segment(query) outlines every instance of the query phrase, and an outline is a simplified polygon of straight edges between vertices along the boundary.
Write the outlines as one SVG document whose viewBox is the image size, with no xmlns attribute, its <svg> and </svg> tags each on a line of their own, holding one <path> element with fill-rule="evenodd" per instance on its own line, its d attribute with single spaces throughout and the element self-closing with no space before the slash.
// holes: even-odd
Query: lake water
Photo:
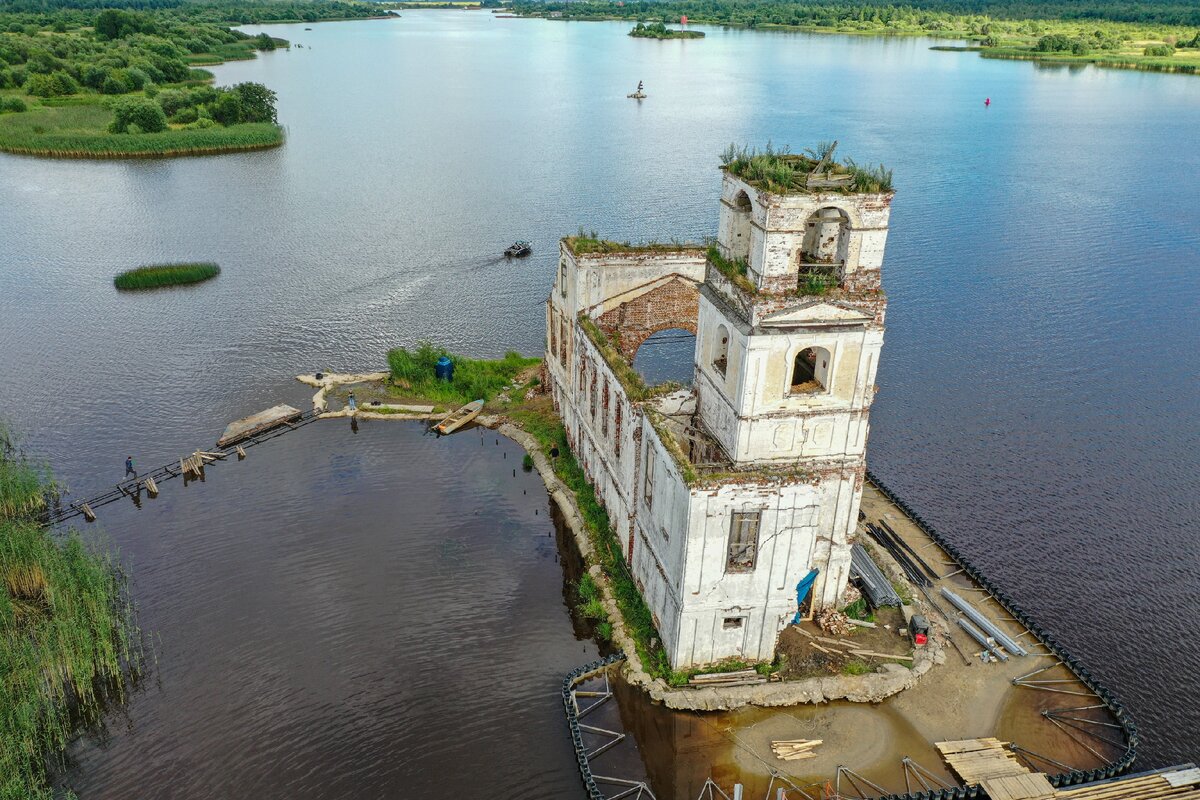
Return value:
<svg viewBox="0 0 1200 800">
<path fill-rule="evenodd" d="M 1200 688 L 1192 677 L 1200 652 L 1192 621 L 1200 610 L 1198 369 L 1200 365 L 1200 80 L 1190 76 L 1058 68 L 929 51 L 932 41 L 712 30 L 702 42 L 631 40 L 627 24 L 497 19 L 483 12 L 428 11 L 394 20 L 261 28 L 305 46 L 217 68 L 219 82 L 260 81 L 277 91 L 289 142 L 275 151 L 197 159 L 112 163 L 39 160 L 0 155 L 0 410 L 80 496 L 119 479 L 126 454 L 149 467 L 211 443 L 227 421 L 281 401 L 305 402 L 297 372 L 380 368 L 388 347 L 430 338 L 469 354 L 539 353 L 558 237 L 581 227 L 617 239 L 695 239 L 716 233 L 719 152 L 729 141 L 804 147 L 836 137 L 841 153 L 894 168 L 897 186 L 884 280 L 891 304 L 870 447 L 872 467 L 1012 593 L 1125 700 L 1143 730 L 1142 766 L 1199 758 Z M 75 747 L 71 782 L 88 797 L 165 796 L 384 796 L 406 787 L 436 796 L 547 796 L 574 790 L 573 764 L 555 704 L 558 675 L 596 652 L 571 631 L 536 478 L 510 475 L 515 446 L 437 448 L 403 425 L 350 432 L 323 423 L 265 447 L 185 492 L 172 483 L 155 505 L 103 514 L 104 527 L 132 568 L 134 590 L 158 656 L 152 679 L 100 744 Z M 167 260 L 216 260 L 223 275 L 201 286 L 137 296 L 115 293 L 110 277 L 128 266 Z M 482 524 L 463 515 L 492 503 L 490 482 L 508 478 L 505 510 Z M 518 737 L 535 756 L 504 770 L 505 737 Z M 498 254 L 518 237 L 533 241 L 532 257 L 508 263 Z M 492 716 L 463 722 L 464 691 Z M 625 98 L 641 79 L 651 97 L 640 104 Z M 437 572 L 443 558 L 462 574 Z"/>
</svg>

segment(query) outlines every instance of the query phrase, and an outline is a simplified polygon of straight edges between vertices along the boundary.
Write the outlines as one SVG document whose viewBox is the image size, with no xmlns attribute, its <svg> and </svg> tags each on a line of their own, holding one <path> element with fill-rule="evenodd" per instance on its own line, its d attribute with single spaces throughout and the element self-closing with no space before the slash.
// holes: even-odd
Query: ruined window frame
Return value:
<svg viewBox="0 0 1200 800">
<path fill-rule="evenodd" d="M 559 267 L 559 278 L 560 294 L 562 298 L 567 298 L 566 261 L 565 257 L 561 257 Z"/>
<path fill-rule="evenodd" d="M 759 536 L 761 528 L 762 510 L 754 511 L 735 511 L 731 513 L 728 543 L 726 572 L 745 573 L 753 572 L 756 568 L 759 546 Z"/>
<path fill-rule="evenodd" d="M 723 323 L 717 326 L 716 336 L 717 340 L 715 351 L 716 354 L 712 361 L 712 368 L 723 378 L 727 378 L 728 358 L 728 353 L 731 336 L 729 330 Z M 725 334 L 722 339 L 722 332 Z"/>
<path fill-rule="evenodd" d="M 643 489 L 643 496 L 645 505 L 648 510 L 651 510 L 653 506 L 654 482 L 654 466 L 653 449 L 651 445 L 647 442 L 644 464 Z"/>
<path fill-rule="evenodd" d="M 550 352 L 553 357 L 558 357 L 559 353 L 558 346 L 558 335 L 557 314 L 552 308 L 548 327 L 549 339 L 549 346 Z"/>
<path fill-rule="evenodd" d="M 597 413 L 597 373 L 593 369 L 591 379 L 589 395 L 590 407 L 590 415 L 594 425 Z"/>
<path fill-rule="evenodd" d="M 568 331 L 565 315 L 559 315 L 558 320 L 560 347 L 559 358 L 561 366 L 565 367 L 567 364 L 567 356 L 568 344 L 567 346 Z"/>
<path fill-rule="evenodd" d="M 617 458 L 621 458 L 621 447 L 623 420 L 622 407 L 620 400 L 620 396 L 616 394 L 616 401 L 614 415 L 614 453 Z"/>
<path fill-rule="evenodd" d="M 601 413 L 602 411 L 601 428 L 602 436 L 607 437 L 609 432 L 609 416 L 608 411 L 610 404 L 610 391 L 607 374 L 603 379 Z"/>
<path fill-rule="evenodd" d="M 826 347 L 814 344 L 799 348 L 790 359 L 788 375 L 786 381 L 785 394 L 789 396 L 796 396 L 822 394 L 828 394 L 831 390 L 827 383 L 831 383 L 829 364 L 833 357 L 832 352 Z M 801 357 L 807 351 L 813 351 L 813 361 L 811 382 L 816 384 L 816 388 L 798 390 L 794 387 L 801 386 L 808 382 L 796 383 L 796 373 Z M 822 357 L 826 359 L 826 363 L 819 368 L 825 371 L 826 383 L 822 382 L 817 376 L 818 367 L 817 363 Z"/>
</svg>

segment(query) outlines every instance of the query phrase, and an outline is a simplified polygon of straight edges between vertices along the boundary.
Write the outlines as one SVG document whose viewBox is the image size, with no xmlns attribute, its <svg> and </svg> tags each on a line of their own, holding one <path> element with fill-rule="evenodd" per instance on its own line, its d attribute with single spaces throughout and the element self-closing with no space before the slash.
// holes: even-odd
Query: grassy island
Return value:
<svg viewBox="0 0 1200 800">
<path fill-rule="evenodd" d="M 121 273 L 114 278 L 114 285 L 120 290 L 142 290 L 169 286 L 193 284 L 216 277 L 220 272 L 219 266 L 213 263 L 187 263 L 144 266 Z"/>
<path fill-rule="evenodd" d="M 705 34 L 699 31 L 684 30 L 667 28 L 663 23 L 657 22 L 646 24 L 640 22 L 629 32 L 630 36 L 638 38 L 669 39 L 694 39 L 703 38 Z"/>
<path fill-rule="evenodd" d="M 79 729 L 95 724 L 105 704 L 120 698 L 140 660 L 139 641 L 121 573 L 109 556 L 92 548 L 73 532 L 65 537 L 45 531 L 35 519 L 55 496 L 55 485 L 47 470 L 21 456 L 5 428 L 0 427 L 0 798 L 44 800 L 59 796 L 48 786 L 46 758 L 55 759 Z"/>
<path fill-rule="evenodd" d="M 256 57 L 256 53 L 289 46 L 287 41 L 262 34 L 251 36 L 227 26 L 232 23 L 377 17 L 386 12 L 368 3 L 325 2 L 270 3 L 254 2 L 165 4 L 147 11 L 89 7 L 87 0 L 51 0 L 48 4 L 31 0 L 13 0 L 0 15 L 0 151 L 45 157 L 108 158 L 204 155 L 275 147 L 284 141 L 283 131 L 277 122 L 274 93 L 260 84 L 244 83 L 231 87 L 212 87 L 213 75 L 198 66 Z"/>
<path fill-rule="evenodd" d="M 985 57 L 1019 59 L 1196 74 L 1200 71 L 1200 6 L 1183 0 L 1150 0 L 1136 5 L 1109 0 L 1042 0 L 1036 4 L 1011 0 L 919 0 L 903 4 L 886 0 L 862 0 L 838 5 L 818 0 L 671 0 L 624 2 L 617 0 L 516 0 L 513 7 L 516 14 L 579 20 L 639 20 L 639 27 L 668 30 L 665 25 L 686 18 L 689 22 L 764 30 L 792 30 L 860 35 L 912 35 L 969 40 L 972 45 L 934 48 L 944 50 L 970 50 Z M 630 35 L 653 36 L 650 32 Z"/>
</svg>

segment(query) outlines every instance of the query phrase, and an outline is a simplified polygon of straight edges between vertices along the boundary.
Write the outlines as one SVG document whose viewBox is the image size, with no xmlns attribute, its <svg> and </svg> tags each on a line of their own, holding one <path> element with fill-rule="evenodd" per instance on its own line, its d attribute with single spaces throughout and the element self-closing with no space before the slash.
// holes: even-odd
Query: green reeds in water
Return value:
<svg viewBox="0 0 1200 800">
<path fill-rule="evenodd" d="M 121 273 L 114 278 L 116 288 L 124 290 L 139 290 L 196 283 L 215 277 L 220 273 L 220 267 L 214 263 L 187 263 L 144 266 Z"/>
<path fill-rule="evenodd" d="M 110 556 L 95 549 L 73 533 L 64 538 L 50 535 L 34 518 L 55 492 L 48 471 L 22 457 L 4 428 L 0 426 L 0 800 L 48 800 L 55 796 L 47 781 L 47 769 L 54 764 L 79 728 L 96 722 L 107 703 L 119 700 L 141 661 L 140 645 L 123 575 Z"/>
</svg>

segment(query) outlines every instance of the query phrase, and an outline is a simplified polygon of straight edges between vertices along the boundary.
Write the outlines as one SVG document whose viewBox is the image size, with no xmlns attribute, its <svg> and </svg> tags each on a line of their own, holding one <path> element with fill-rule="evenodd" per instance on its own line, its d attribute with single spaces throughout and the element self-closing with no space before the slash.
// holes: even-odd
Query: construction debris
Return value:
<svg viewBox="0 0 1200 800">
<path fill-rule="evenodd" d="M 688 682 L 691 687 L 724 686 L 733 686 L 759 684 L 767 682 L 767 678 L 753 669 L 716 673 L 702 673 L 692 676 Z"/>
<path fill-rule="evenodd" d="M 823 742 L 823 740 L 800 740 L 780 740 L 771 742 L 771 748 L 778 759 L 788 761 L 817 757 L 811 750 Z"/>
<path fill-rule="evenodd" d="M 813 620 L 816 625 L 825 632 L 837 635 L 845 635 L 850 633 L 851 628 L 846 615 L 832 608 L 827 608 L 819 611 L 815 614 Z"/>
</svg>

